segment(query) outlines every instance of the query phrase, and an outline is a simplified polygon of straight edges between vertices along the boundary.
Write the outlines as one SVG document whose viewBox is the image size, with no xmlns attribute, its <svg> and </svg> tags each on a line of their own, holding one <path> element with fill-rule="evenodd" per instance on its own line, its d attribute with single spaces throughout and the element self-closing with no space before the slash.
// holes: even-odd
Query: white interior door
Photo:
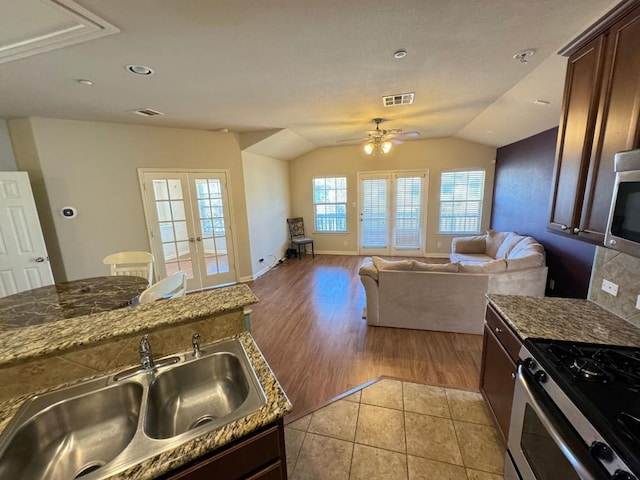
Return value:
<svg viewBox="0 0 640 480">
<path fill-rule="evenodd" d="M 6 296 L 55 283 L 53 277 L 45 244 L 27 172 L 0 172 L 0 297 Z"/>
<path fill-rule="evenodd" d="M 428 171 L 417 172 L 390 172 L 370 174 L 359 174 L 359 209 L 360 213 L 359 232 L 359 254 L 364 255 L 417 256 L 424 256 L 426 227 L 424 214 Z"/>
<path fill-rule="evenodd" d="M 228 199 L 226 172 L 176 172 L 142 171 L 141 176 L 150 241 L 155 258 L 159 278 L 164 278 L 180 270 L 187 271 L 187 290 L 196 290 L 237 282 Z"/>
</svg>

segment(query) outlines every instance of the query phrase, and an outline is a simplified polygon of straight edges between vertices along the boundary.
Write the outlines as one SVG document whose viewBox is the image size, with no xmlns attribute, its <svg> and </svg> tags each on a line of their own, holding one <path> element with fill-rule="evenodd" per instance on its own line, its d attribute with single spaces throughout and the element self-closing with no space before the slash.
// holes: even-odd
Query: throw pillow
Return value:
<svg viewBox="0 0 640 480">
<path fill-rule="evenodd" d="M 505 272 L 507 269 L 507 262 L 503 259 L 493 261 L 482 264 L 474 265 L 469 265 L 461 264 L 459 268 L 459 272 L 464 273 L 479 273 L 484 274 Z"/>
<path fill-rule="evenodd" d="M 412 260 L 389 261 L 379 257 L 372 257 L 373 263 L 379 271 L 384 270 L 411 270 L 413 262 Z"/>
<path fill-rule="evenodd" d="M 422 262 L 414 261 L 412 271 L 423 271 L 444 272 L 448 272 L 457 273 L 459 268 L 459 263 L 431 264 Z"/>
<path fill-rule="evenodd" d="M 490 229 L 487 231 L 486 240 L 486 244 L 485 253 L 489 256 L 493 258 L 498 258 L 497 255 L 499 249 L 510 232 L 497 232 Z"/>
<path fill-rule="evenodd" d="M 456 237 L 452 239 L 452 252 L 459 253 L 484 253 L 486 248 L 486 238 L 483 234 L 483 236 L 461 237 Z"/>
</svg>

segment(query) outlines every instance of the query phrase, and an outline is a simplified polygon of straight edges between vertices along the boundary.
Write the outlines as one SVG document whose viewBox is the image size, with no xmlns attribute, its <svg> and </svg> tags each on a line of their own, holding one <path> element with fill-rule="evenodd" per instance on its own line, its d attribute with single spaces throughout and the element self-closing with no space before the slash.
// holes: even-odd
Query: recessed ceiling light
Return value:
<svg viewBox="0 0 640 480">
<path fill-rule="evenodd" d="M 83 85 L 85 85 L 89 86 L 93 85 L 93 81 L 85 79 L 78 79 L 77 82 Z"/>
<path fill-rule="evenodd" d="M 533 103 L 537 105 L 544 106 L 550 105 L 550 101 L 544 100 L 537 99 L 539 100 L 535 100 Z"/>
<path fill-rule="evenodd" d="M 133 64 L 131 65 L 127 65 L 126 64 L 125 69 L 131 73 L 138 75 L 146 76 L 151 75 L 155 72 L 154 71 L 153 69 L 149 67 L 144 65 L 139 65 Z"/>
<path fill-rule="evenodd" d="M 403 49 L 399 50 L 394 53 L 394 58 L 399 59 L 406 57 L 407 53 L 407 51 Z"/>
</svg>

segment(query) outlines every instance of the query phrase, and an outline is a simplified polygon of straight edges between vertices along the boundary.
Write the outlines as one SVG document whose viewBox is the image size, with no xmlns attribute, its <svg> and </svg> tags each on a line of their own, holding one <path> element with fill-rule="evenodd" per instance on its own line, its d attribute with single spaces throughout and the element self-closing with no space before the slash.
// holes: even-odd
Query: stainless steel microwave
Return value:
<svg viewBox="0 0 640 480">
<path fill-rule="evenodd" d="M 605 246 L 640 258 L 640 149 L 616 153 L 614 166 L 616 175 L 605 239 Z"/>
</svg>

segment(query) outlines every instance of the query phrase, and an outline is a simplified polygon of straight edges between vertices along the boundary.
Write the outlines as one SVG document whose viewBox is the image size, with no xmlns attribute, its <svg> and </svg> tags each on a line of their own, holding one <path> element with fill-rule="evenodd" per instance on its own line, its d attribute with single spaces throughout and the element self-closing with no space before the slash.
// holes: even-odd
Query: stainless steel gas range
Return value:
<svg viewBox="0 0 640 480">
<path fill-rule="evenodd" d="M 640 348 L 603 345 L 539 339 L 526 339 L 520 352 L 505 466 L 505 479 L 510 480 L 636 480 L 640 479 Z"/>
</svg>

